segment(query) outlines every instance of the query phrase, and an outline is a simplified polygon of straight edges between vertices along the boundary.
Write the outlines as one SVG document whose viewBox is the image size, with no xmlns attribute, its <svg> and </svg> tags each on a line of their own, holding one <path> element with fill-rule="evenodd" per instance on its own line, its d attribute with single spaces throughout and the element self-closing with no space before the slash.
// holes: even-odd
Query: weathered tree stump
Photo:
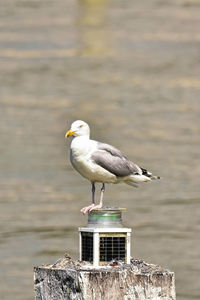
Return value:
<svg viewBox="0 0 200 300">
<path fill-rule="evenodd" d="M 35 292 L 35 299 L 38 300 L 118 300 L 151 300 L 176 300 L 175 289 L 175 282 L 174 273 L 159 266 L 146 263 L 140 260 L 132 259 L 130 265 L 118 262 L 113 262 L 108 265 L 95 268 L 86 262 L 74 261 L 69 257 L 64 257 L 52 265 L 42 265 L 44 266 L 34 268 Z"/>
</svg>

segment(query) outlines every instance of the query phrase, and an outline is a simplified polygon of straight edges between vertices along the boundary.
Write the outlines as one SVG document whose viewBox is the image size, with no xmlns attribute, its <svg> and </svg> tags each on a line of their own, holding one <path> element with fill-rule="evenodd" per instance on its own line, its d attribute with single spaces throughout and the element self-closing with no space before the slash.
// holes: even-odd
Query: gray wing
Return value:
<svg viewBox="0 0 200 300">
<path fill-rule="evenodd" d="M 114 147 L 108 144 L 98 143 L 97 146 L 97 150 L 93 153 L 92 158 L 94 162 L 118 177 L 122 177 L 127 176 L 133 174 L 140 174 L 142 173 L 140 168 L 125 157 L 121 151 Z"/>
</svg>

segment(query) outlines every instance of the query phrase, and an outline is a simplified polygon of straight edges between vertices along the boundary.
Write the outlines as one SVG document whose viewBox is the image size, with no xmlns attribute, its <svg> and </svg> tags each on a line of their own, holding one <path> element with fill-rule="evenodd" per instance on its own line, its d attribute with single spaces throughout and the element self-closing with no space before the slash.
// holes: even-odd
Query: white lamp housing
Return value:
<svg viewBox="0 0 200 300">
<path fill-rule="evenodd" d="M 126 209 L 119 208 L 109 207 L 105 207 L 98 210 L 91 211 L 88 217 L 88 223 L 87 227 L 79 227 L 79 259 L 82 261 L 87 261 L 93 264 L 94 267 L 114 261 L 122 261 L 130 265 L 131 230 L 130 228 L 126 228 L 122 226 L 122 212 Z"/>
</svg>

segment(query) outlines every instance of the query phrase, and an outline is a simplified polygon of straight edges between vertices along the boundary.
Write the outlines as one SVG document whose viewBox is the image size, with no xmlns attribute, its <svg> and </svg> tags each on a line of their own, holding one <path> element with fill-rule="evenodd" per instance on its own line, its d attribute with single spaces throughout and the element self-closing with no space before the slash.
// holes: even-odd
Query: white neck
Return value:
<svg viewBox="0 0 200 300">
<path fill-rule="evenodd" d="M 89 143 L 88 144 L 89 140 L 89 135 L 85 135 L 83 136 L 79 136 L 73 137 L 73 139 L 71 143 L 71 149 L 74 153 L 75 155 L 79 155 L 88 151 Z"/>
</svg>

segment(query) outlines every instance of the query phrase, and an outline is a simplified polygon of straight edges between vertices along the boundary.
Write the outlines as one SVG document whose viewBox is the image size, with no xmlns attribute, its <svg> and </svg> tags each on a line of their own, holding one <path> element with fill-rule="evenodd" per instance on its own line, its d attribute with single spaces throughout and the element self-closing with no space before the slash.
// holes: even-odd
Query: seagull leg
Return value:
<svg viewBox="0 0 200 300">
<path fill-rule="evenodd" d="M 93 181 L 92 184 L 92 204 L 95 204 L 95 185 Z"/>
<path fill-rule="evenodd" d="M 92 182 L 92 204 L 88 206 L 81 209 L 81 212 L 85 214 L 89 211 L 93 209 L 95 206 L 95 184 L 96 183 Z"/>
<path fill-rule="evenodd" d="M 100 203 L 98 205 L 91 207 L 89 211 L 91 211 L 95 209 L 99 209 L 102 208 L 103 204 L 103 199 L 105 188 L 105 184 L 103 183 L 102 185 L 100 197 Z"/>
</svg>

